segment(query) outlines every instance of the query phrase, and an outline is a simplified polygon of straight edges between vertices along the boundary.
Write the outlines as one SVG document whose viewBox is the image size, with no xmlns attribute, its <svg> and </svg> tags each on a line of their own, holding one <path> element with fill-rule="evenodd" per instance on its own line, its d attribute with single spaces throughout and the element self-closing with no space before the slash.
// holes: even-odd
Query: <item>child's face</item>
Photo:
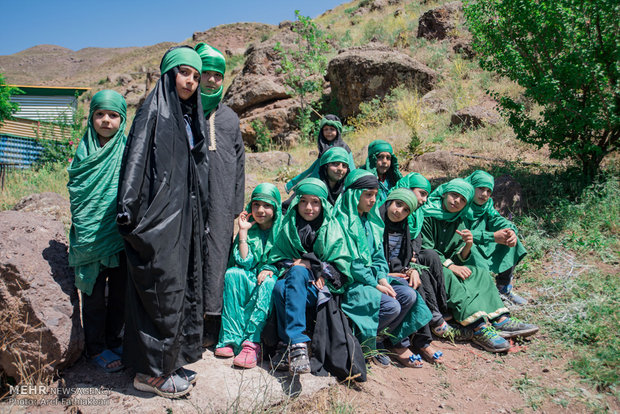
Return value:
<svg viewBox="0 0 620 414">
<path fill-rule="evenodd" d="M 327 141 L 331 142 L 332 141 L 337 137 L 338 133 L 337 129 L 334 127 L 329 125 L 325 125 L 322 129 L 323 135 Z"/>
<path fill-rule="evenodd" d="M 258 200 L 254 200 L 256 201 L 252 201 L 251 208 L 252 217 L 259 226 L 264 229 L 270 227 L 273 221 L 274 215 L 274 209 L 272 205 L 266 202 Z"/>
<path fill-rule="evenodd" d="M 297 208 L 300 215 L 303 219 L 307 221 L 311 221 L 315 219 L 320 216 L 322 206 L 319 197 L 311 195 L 302 195 L 298 204 Z"/>
<path fill-rule="evenodd" d="M 427 191 L 420 188 L 411 188 L 412 191 L 415 195 L 417 199 L 418 205 L 418 207 L 420 207 L 426 202 L 428 197 L 428 193 Z"/>
<path fill-rule="evenodd" d="M 222 86 L 223 80 L 223 75 L 218 72 L 214 71 L 203 71 L 201 75 L 201 86 L 204 92 L 208 94 L 211 94 L 215 92 Z"/>
<path fill-rule="evenodd" d="M 454 192 L 449 192 L 444 195 L 444 206 L 448 212 L 452 213 L 456 213 L 462 210 L 467 204 L 465 197 L 458 193 Z"/>
<path fill-rule="evenodd" d="M 345 177 L 348 171 L 348 165 L 343 162 L 332 162 L 327 164 L 327 168 L 326 169 L 328 180 L 332 182 L 337 182 Z"/>
<path fill-rule="evenodd" d="M 378 191 L 377 189 L 367 189 L 369 190 L 364 190 L 360 197 L 357 208 L 359 214 L 363 214 L 367 213 L 372 209 L 375 204 Z"/>
<path fill-rule="evenodd" d="M 382 175 L 386 174 L 389 169 L 391 165 L 391 154 L 387 152 L 382 152 L 377 155 L 376 169 L 378 174 Z"/>
<path fill-rule="evenodd" d="M 121 117 L 120 114 L 114 111 L 101 109 L 96 109 L 92 116 L 92 120 L 93 126 L 98 136 L 105 139 L 113 137 L 119 129 L 121 121 Z"/>
<path fill-rule="evenodd" d="M 387 215 L 390 221 L 394 223 L 398 223 L 407 218 L 410 213 L 410 209 L 406 203 L 400 200 L 394 200 L 387 206 Z"/>
<path fill-rule="evenodd" d="M 478 205 L 484 205 L 492 195 L 492 191 L 490 188 L 486 187 L 476 187 L 475 190 L 474 202 Z"/>
<path fill-rule="evenodd" d="M 179 71 L 176 77 L 176 88 L 180 99 L 185 100 L 189 99 L 195 92 L 199 84 L 200 80 L 200 75 L 196 69 L 190 66 L 184 65 L 179 65 Z"/>
</svg>

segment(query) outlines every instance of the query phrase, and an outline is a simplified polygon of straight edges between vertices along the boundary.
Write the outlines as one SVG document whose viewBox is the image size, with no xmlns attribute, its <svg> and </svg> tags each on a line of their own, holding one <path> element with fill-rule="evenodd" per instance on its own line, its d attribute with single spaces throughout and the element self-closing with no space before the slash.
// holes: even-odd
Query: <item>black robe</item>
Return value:
<svg viewBox="0 0 620 414">
<path fill-rule="evenodd" d="M 233 240 L 234 220 L 244 208 L 245 170 L 245 150 L 239 126 L 239 117 L 227 106 L 220 103 L 215 111 L 214 125 L 215 137 L 211 137 L 210 126 L 210 115 L 206 117 L 207 140 L 210 168 L 208 178 L 210 193 L 208 201 L 208 208 L 206 252 L 207 256 L 203 286 L 203 292 L 204 314 L 209 315 L 220 315 L 222 310 L 223 298 L 224 275 L 227 267 Z"/>
<path fill-rule="evenodd" d="M 154 376 L 168 375 L 184 365 L 200 360 L 202 353 L 202 302 L 203 256 L 205 238 L 203 215 L 206 211 L 207 181 L 199 178 L 208 174 L 208 159 L 205 141 L 205 124 L 200 101 L 195 93 L 186 104 L 193 108 L 192 127 L 195 145 L 190 151 L 181 102 L 176 91 L 175 80 L 179 68 L 173 68 L 163 75 L 136 114 L 127 142 L 123 158 L 118 191 L 117 218 L 119 230 L 124 239 L 129 271 L 127 293 L 123 363 L 138 372 Z"/>
</svg>

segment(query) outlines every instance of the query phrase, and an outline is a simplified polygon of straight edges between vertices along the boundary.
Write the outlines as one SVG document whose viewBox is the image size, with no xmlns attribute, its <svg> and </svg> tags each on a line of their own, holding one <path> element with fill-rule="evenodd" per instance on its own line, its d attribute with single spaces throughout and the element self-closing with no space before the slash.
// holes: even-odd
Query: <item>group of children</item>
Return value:
<svg viewBox="0 0 620 414">
<path fill-rule="evenodd" d="M 204 320 L 222 311 L 214 354 L 221 358 L 232 358 L 235 367 L 254 368 L 264 353 L 260 345 L 273 343 L 272 367 L 298 374 L 324 369 L 339 377 L 358 371 L 366 378 L 362 354 L 380 366 L 389 366 L 390 357 L 406 367 L 421 368 L 422 360 L 443 364 L 445 355 L 432 344 L 432 336 L 454 340 L 470 340 L 492 353 L 510 349 L 509 338 L 533 335 L 539 328 L 512 318 L 502 298 L 520 304 L 526 301 L 511 291 L 514 268 L 525 254 L 514 225 L 497 213 L 492 204 L 493 176 L 478 170 L 466 178 L 452 180 L 431 191 L 431 183 L 418 172 L 402 177 L 390 143 L 379 139 L 369 144 L 366 164 L 356 169 L 350 149 L 342 138 L 342 122 L 332 114 L 321 119 L 317 161 L 285 186 L 293 195 L 283 203 L 278 188 L 269 182 L 256 186 L 245 209 L 240 212 L 238 191 L 231 200 L 221 195 L 225 185 L 239 187 L 239 162 L 214 152 L 218 144 L 237 152 L 235 141 L 214 140 L 215 119 L 227 119 L 229 108 L 221 105 L 222 55 L 215 49 L 200 43 L 196 48 L 180 47 L 170 49 L 161 59 L 161 78 L 137 113 L 128 137 L 124 135 L 126 116 L 125 100 L 116 92 L 104 89 L 92 98 L 87 130 L 68 171 L 72 218 L 69 259 L 81 294 L 87 356 L 108 373 L 130 366 L 136 371 L 135 388 L 173 398 L 188 393 L 198 374 L 184 366 L 202 358 Z M 232 243 L 232 222 L 238 213 L 238 232 Z M 228 171 L 226 163 L 235 163 L 237 170 Z M 320 308 L 331 310 L 318 316 Z"/>
</svg>

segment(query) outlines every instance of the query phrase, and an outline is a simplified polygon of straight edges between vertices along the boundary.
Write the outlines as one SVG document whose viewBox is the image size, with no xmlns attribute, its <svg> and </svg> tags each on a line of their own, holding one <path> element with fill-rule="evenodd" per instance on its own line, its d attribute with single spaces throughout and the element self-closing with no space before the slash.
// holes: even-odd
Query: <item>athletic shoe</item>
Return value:
<svg viewBox="0 0 620 414">
<path fill-rule="evenodd" d="M 530 336 L 538 332 L 539 328 L 535 325 L 526 323 L 519 320 L 515 318 L 509 317 L 500 322 L 493 322 L 493 326 L 503 338 L 524 337 Z"/>
<path fill-rule="evenodd" d="M 437 326 L 431 328 L 432 332 L 439 338 L 446 339 L 452 341 L 462 341 L 471 340 L 473 335 L 472 329 L 460 326 L 453 326 L 444 321 L 441 325 Z"/>
<path fill-rule="evenodd" d="M 145 374 L 137 373 L 134 379 L 133 386 L 138 390 L 156 394 L 166 398 L 178 398 L 189 393 L 192 385 L 187 381 L 174 373 L 170 375 L 158 377 L 152 377 Z"/>
<path fill-rule="evenodd" d="M 286 344 L 280 342 L 277 347 L 276 353 L 270 359 L 270 365 L 273 370 L 288 371 L 289 367 L 288 358 L 288 348 Z"/>
<path fill-rule="evenodd" d="M 517 294 L 516 294 L 512 288 L 512 285 L 498 285 L 497 287 L 500 294 L 500 298 L 508 305 L 522 306 L 527 304 L 528 300 Z"/>
<path fill-rule="evenodd" d="M 490 352 L 497 353 L 507 351 L 511 346 L 509 342 L 505 339 L 501 337 L 495 329 L 492 326 L 486 325 L 473 333 L 472 342 L 480 346 L 484 349 Z"/>
<path fill-rule="evenodd" d="M 261 349 L 260 344 L 251 342 L 247 340 L 243 342 L 241 352 L 235 357 L 233 361 L 233 365 L 242 368 L 250 369 L 256 367 L 261 354 Z"/>
</svg>

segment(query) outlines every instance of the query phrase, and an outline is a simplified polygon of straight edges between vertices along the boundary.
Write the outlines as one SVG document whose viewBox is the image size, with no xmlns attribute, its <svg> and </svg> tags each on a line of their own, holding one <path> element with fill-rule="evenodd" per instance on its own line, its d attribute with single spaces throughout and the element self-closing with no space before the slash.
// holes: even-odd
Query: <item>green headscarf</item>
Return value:
<svg viewBox="0 0 620 414">
<path fill-rule="evenodd" d="M 302 195 L 311 195 L 319 197 L 322 206 L 323 222 L 319 230 L 312 250 L 320 261 L 331 263 L 348 280 L 338 289 L 334 288 L 330 283 L 326 281 L 331 292 L 336 293 L 342 293 L 347 285 L 351 282 L 350 269 L 351 257 L 347 248 L 344 234 L 340 226 L 333 216 L 332 206 L 327 200 L 327 187 L 321 180 L 314 178 L 306 178 L 298 184 L 295 190 L 296 194 L 283 219 L 277 239 L 268 260 L 269 265 L 284 260 L 295 260 L 301 257 L 306 251 L 303 247 L 296 226 L 297 206 Z"/>
<path fill-rule="evenodd" d="M 360 198 L 363 192 L 368 189 L 362 188 L 351 189 L 349 187 L 359 179 L 365 176 L 373 176 L 371 172 L 360 169 L 357 169 L 349 173 L 345 180 L 345 190 L 338 199 L 334 207 L 336 213 L 336 217 L 344 229 L 356 236 L 354 241 L 352 237 L 347 237 L 347 241 L 353 257 L 360 257 L 367 266 L 372 265 L 372 255 L 370 247 L 367 242 L 366 234 L 357 209 Z M 383 238 L 384 224 L 378 213 L 377 204 L 366 214 L 366 218 L 371 226 L 373 238 L 376 246 L 381 246 Z"/>
<path fill-rule="evenodd" d="M 198 53 L 189 47 L 178 47 L 171 50 L 165 54 L 160 65 L 160 70 L 162 75 L 175 67 L 182 65 L 186 65 L 195 68 L 200 74 L 202 71 L 202 62 Z"/>
<path fill-rule="evenodd" d="M 338 132 L 340 136 L 342 133 L 342 129 L 343 127 L 341 122 L 336 120 L 331 120 L 324 117 L 323 117 L 320 122 L 319 127 L 319 132 L 326 125 L 334 127 Z"/>
<path fill-rule="evenodd" d="M 492 192 L 494 188 L 494 177 L 490 174 L 481 170 L 477 170 L 464 179 L 468 182 L 475 188 L 484 187 L 490 188 Z M 494 210 L 493 199 L 489 198 L 486 203 L 482 206 L 472 202 L 467 213 L 467 219 L 473 221 L 478 219 L 492 210 Z"/>
<path fill-rule="evenodd" d="M 410 189 L 419 188 L 425 190 L 430 196 L 431 190 L 431 183 L 423 175 L 416 172 L 412 172 L 399 180 L 396 184 L 395 188 L 406 188 Z M 423 209 L 419 208 L 408 217 L 411 238 L 414 239 L 421 233 L 424 217 Z"/>
<path fill-rule="evenodd" d="M 425 217 L 430 216 L 445 221 L 452 222 L 464 216 L 470 208 L 468 208 L 472 203 L 475 189 L 468 182 L 460 178 L 456 178 L 437 187 L 429 197 L 429 198 L 422 208 Z M 444 194 L 449 192 L 455 192 L 461 195 L 466 199 L 467 203 L 463 209 L 455 213 L 451 213 L 446 210 L 444 206 Z"/>
<path fill-rule="evenodd" d="M 414 193 L 410 190 L 406 188 L 397 188 L 390 192 L 385 202 L 385 204 L 392 200 L 399 200 L 403 202 L 408 206 L 410 211 L 410 216 L 416 210 L 417 206 L 417 199 Z"/>
<path fill-rule="evenodd" d="M 224 76 L 226 69 L 226 61 L 224 55 L 217 49 L 205 43 L 198 43 L 194 48 L 199 55 L 202 61 L 202 72 L 209 71 L 214 71 L 219 73 Z M 212 93 L 205 93 L 205 90 L 201 86 L 201 97 L 203 108 L 205 115 L 210 114 L 213 109 L 218 105 L 222 98 L 223 92 L 223 85 L 221 85 L 219 89 Z"/>
<path fill-rule="evenodd" d="M 392 184 L 394 184 L 403 177 L 399 170 L 398 160 L 393 151 L 391 144 L 383 140 L 375 140 L 368 145 L 368 155 L 364 169 L 371 172 L 377 176 L 376 163 L 378 154 L 385 151 L 391 155 L 391 166 L 387 173 L 389 180 L 392 180 Z"/>
<path fill-rule="evenodd" d="M 261 236 L 261 230 L 257 223 L 248 230 L 247 237 L 247 244 L 255 259 L 256 267 L 259 268 L 266 263 L 270 252 L 278 236 L 282 220 L 281 203 L 281 198 L 280 193 L 276 186 L 270 183 L 260 183 L 253 191 L 249 202 L 246 207 L 248 214 L 252 211 L 251 207 L 253 201 L 262 201 L 271 205 L 274 209 L 274 215 L 272 225 L 267 239 L 264 245 Z M 238 248 L 239 236 L 237 235 L 234 242 L 234 247 L 231 253 L 231 258 L 229 264 L 230 268 L 234 263 L 233 251 Z"/>
<path fill-rule="evenodd" d="M 332 147 L 325 152 L 321 157 L 319 163 L 319 167 L 329 163 L 336 162 L 341 162 L 345 163 L 349 166 L 349 170 L 352 170 L 352 166 L 350 164 L 350 159 L 349 154 L 344 148 L 338 147 Z"/>
<path fill-rule="evenodd" d="M 72 222 L 69 237 L 69 265 L 75 268 L 75 286 L 89 296 L 102 266 L 116 268 L 119 264 L 118 252 L 123 250 L 123 241 L 116 227 L 116 205 L 120 167 L 127 138 L 124 132 L 126 125 L 126 102 L 120 94 L 111 90 L 103 90 L 94 95 L 91 101 L 87 129 L 76 151 L 73 161 L 68 169 L 69 181 L 67 185 L 71 204 Z M 119 113 L 121 121 L 117 132 L 102 148 L 92 122 L 93 113 L 99 109 L 109 110 Z"/>
</svg>

